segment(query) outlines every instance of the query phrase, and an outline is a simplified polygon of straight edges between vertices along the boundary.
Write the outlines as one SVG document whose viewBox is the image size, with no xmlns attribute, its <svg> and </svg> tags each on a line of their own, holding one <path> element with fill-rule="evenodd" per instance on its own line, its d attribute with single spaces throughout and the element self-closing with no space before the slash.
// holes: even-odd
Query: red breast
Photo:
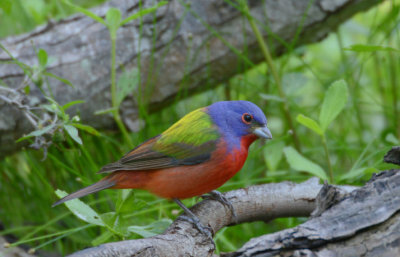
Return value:
<svg viewBox="0 0 400 257">
<path fill-rule="evenodd" d="M 148 171 L 120 171 L 114 173 L 113 179 L 118 180 L 117 185 L 113 188 L 139 188 L 147 190 L 163 198 L 177 198 L 182 199 L 200 195 L 207 193 L 219 187 L 236 174 L 242 167 L 247 157 L 249 145 L 258 137 L 251 135 L 242 138 L 240 148 L 235 148 L 228 153 L 226 143 L 222 142 L 218 145 L 217 150 L 213 152 L 210 160 L 201 164 L 186 166 L 182 166 L 158 170 Z"/>
</svg>

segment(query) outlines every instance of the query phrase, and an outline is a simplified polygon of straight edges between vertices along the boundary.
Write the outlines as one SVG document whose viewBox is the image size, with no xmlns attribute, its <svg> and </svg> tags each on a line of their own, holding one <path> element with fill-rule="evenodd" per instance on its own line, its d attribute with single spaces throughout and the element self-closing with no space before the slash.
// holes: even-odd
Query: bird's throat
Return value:
<svg viewBox="0 0 400 257">
<path fill-rule="evenodd" d="M 241 139 L 241 147 L 246 149 L 247 150 L 252 143 L 257 139 L 259 138 L 256 135 L 252 134 L 244 136 Z"/>
</svg>

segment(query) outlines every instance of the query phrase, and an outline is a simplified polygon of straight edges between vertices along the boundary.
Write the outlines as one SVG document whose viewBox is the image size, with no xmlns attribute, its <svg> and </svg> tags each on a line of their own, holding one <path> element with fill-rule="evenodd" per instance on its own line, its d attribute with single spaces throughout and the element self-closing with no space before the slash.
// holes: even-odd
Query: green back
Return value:
<svg viewBox="0 0 400 257">
<path fill-rule="evenodd" d="M 221 136 L 218 129 L 213 123 L 209 115 L 206 113 L 204 107 L 191 112 L 185 116 L 160 135 L 145 142 L 128 153 L 118 161 L 107 165 L 102 168 L 99 173 L 107 173 L 120 170 L 150 170 L 167 168 L 185 165 L 195 165 L 206 161 L 210 159 L 212 152 L 216 149 L 218 141 Z"/>
</svg>

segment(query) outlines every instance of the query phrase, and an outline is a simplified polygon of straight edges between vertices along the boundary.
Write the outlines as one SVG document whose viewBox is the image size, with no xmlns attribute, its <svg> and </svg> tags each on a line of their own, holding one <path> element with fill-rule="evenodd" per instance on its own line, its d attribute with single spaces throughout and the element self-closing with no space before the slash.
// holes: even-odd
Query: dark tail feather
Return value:
<svg viewBox="0 0 400 257">
<path fill-rule="evenodd" d="M 87 195 L 93 193 L 115 186 L 116 182 L 106 178 L 96 183 L 72 193 L 61 199 L 52 205 L 52 207 L 73 199 L 82 197 Z"/>
</svg>

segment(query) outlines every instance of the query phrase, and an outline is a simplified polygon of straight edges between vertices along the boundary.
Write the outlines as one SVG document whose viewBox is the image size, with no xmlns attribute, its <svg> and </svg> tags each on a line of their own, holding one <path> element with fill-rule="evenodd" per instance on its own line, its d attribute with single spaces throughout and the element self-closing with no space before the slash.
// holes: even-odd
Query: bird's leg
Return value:
<svg viewBox="0 0 400 257">
<path fill-rule="evenodd" d="M 237 223 L 237 216 L 232 204 L 223 194 L 218 191 L 214 190 L 208 193 L 208 194 L 200 196 L 204 199 L 209 199 L 218 201 L 229 208 L 232 214 L 232 216 L 234 223 Z"/>
<path fill-rule="evenodd" d="M 209 238 L 210 238 L 214 245 L 215 246 L 212 235 L 211 228 L 208 227 L 203 225 L 198 217 L 183 204 L 179 199 L 175 198 L 173 200 L 183 209 L 186 215 L 187 216 L 181 216 L 182 219 L 191 223 L 195 225 L 195 226 L 200 232 L 204 234 Z"/>
</svg>

